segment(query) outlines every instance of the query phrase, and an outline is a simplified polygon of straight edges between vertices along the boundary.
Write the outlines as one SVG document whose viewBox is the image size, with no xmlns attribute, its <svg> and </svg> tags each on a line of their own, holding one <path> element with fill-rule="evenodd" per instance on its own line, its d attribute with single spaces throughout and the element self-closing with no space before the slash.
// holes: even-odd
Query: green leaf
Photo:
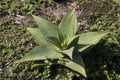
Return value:
<svg viewBox="0 0 120 80">
<path fill-rule="evenodd" d="M 120 0 L 112 0 L 116 3 L 120 6 Z"/>
<path fill-rule="evenodd" d="M 52 47 L 48 45 L 43 45 L 39 46 L 33 49 L 23 57 L 21 57 L 23 58 L 15 62 L 18 63 L 28 61 L 42 60 L 49 59 L 55 59 L 63 57 L 63 55 L 59 53 L 57 52 L 59 51 L 54 51 L 56 50 Z"/>
<path fill-rule="evenodd" d="M 33 38 L 35 39 L 36 42 L 40 45 L 42 44 L 42 45 L 44 44 L 44 45 L 49 44 L 55 47 L 56 46 L 59 48 L 60 47 L 58 43 L 55 38 L 48 39 L 47 37 L 46 37 L 41 33 L 41 30 L 39 28 L 27 28 L 27 29 L 30 32 Z M 53 45 L 53 44 L 55 44 Z M 52 44 L 51 43 L 52 43 Z M 55 46 L 54 45 L 55 45 Z"/>
<path fill-rule="evenodd" d="M 67 55 L 71 60 L 73 57 L 73 53 L 74 47 L 71 48 L 63 51 L 61 51 L 59 52 L 66 56 Z"/>
<path fill-rule="evenodd" d="M 87 32 L 89 33 L 84 33 L 79 35 L 78 41 L 76 46 L 77 48 L 78 50 L 79 48 L 79 52 L 81 52 L 87 49 L 88 48 L 92 47 L 98 43 L 101 39 L 109 33 L 110 32 Z"/>
<path fill-rule="evenodd" d="M 37 16 L 33 15 L 33 17 L 37 24 L 40 29 L 40 32 L 44 35 L 45 39 L 46 37 L 48 41 L 55 45 L 59 48 L 61 47 L 58 42 L 59 38 L 58 31 L 58 27 L 54 24 L 44 19 Z"/>
<path fill-rule="evenodd" d="M 39 45 L 44 44 L 48 44 L 47 39 L 44 37 L 39 28 L 27 28 L 27 29 L 31 34 L 32 36 Z"/>
<path fill-rule="evenodd" d="M 77 55 L 73 57 L 73 60 L 66 59 L 65 61 L 66 61 L 64 65 L 65 66 L 74 71 L 78 73 L 84 75 L 82 76 L 86 77 L 85 67 L 82 57 L 79 55 Z"/>
<path fill-rule="evenodd" d="M 68 37 L 67 40 L 67 45 L 69 46 L 72 41 L 74 41 L 74 38 L 75 40 L 78 36 L 79 38 L 79 35 L 74 35 L 76 36 Z"/>
<path fill-rule="evenodd" d="M 74 36 L 77 31 L 78 27 L 77 24 L 77 20 L 74 8 L 73 11 L 72 9 L 69 13 L 68 12 L 62 20 L 61 23 L 60 23 L 58 28 L 60 29 L 60 35 L 62 35 L 64 37 L 69 37 Z"/>
<path fill-rule="evenodd" d="M 39 61 L 34 61 L 32 64 L 31 68 L 33 68 L 41 66 L 45 66 L 47 64 L 43 61 L 41 61 L 37 60 Z"/>
<path fill-rule="evenodd" d="M 58 29 L 56 25 L 44 19 L 37 16 L 33 15 L 33 17 L 35 21 L 40 29 L 41 32 L 45 37 L 50 38 L 59 38 L 58 33 Z"/>
</svg>

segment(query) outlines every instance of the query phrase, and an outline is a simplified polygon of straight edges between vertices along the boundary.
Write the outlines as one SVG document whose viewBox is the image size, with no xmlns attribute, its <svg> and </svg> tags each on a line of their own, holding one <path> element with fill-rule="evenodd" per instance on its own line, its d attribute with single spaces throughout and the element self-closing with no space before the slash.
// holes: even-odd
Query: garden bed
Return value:
<svg viewBox="0 0 120 80">
<path fill-rule="evenodd" d="M 77 0 L 73 0 L 59 1 L 55 0 L 54 2 L 40 2 L 40 0 L 13 0 L 15 1 L 9 0 L 5 0 L 0 1 L 0 54 L 0 80 L 31 80 L 35 80 L 39 79 L 44 80 L 60 80 L 64 79 L 83 80 L 85 79 L 81 76 L 73 75 L 72 72 L 63 67 L 59 65 L 51 65 L 53 66 L 47 65 L 45 66 L 32 69 L 30 66 L 34 63 L 30 62 L 28 62 L 17 64 L 13 63 L 17 60 L 21 58 L 30 50 L 36 46 L 38 45 L 34 43 L 34 40 L 28 32 L 27 33 L 26 27 L 36 27 L 36 25 L 32 17 L 32 14 L 39 16 L 48 20 L 54 23 L 58 24 L 61 20 L 64 14 L 65 14 L 70 10 L 73 8 L 76 10 L 78 21 L 79 29 L 78 33 L 82 33 L 92 31 L 111 31 L 112 33 L 104 38 L 104 39 L 89 52 L 87 54 L 83 54 L 82 56 L 84 60 L 86 67 L 87 77 L 88 75 L 87 80 L 119 80 L 120 78 L 120 25 L 120 7 L 111 0 L 102 0 L 98 1 L 94 0 L 83 1 L 78 3 Z"/>
</svg>

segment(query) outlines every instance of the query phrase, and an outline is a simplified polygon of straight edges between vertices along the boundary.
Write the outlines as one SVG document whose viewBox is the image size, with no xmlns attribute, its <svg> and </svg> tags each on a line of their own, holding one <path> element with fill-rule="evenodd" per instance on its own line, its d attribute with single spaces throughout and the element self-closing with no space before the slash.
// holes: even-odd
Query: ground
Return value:
<svg viewBox="0 0 120 80">
<path fill-rule="evenodd" d="M 94 0 L 85 0 L 81 2 L 78 3 L 77 0 L 66 0 L 64 1 L 56 0 L 53 2 L 40 2 L 40 0 L 33 0 L 35 1 L 29 0 L 13 0 L 15 1 L 9 0 L 1 0 L 0 3 L 0 34 L 0 80 L 13 80 L 15 79 L 20 80 L 24 80 L 25 78 L 30 80 L 45 79 L 55 79 L 59 80 L 61 79 L 65 79 L 84 80 L 84 78 L 80 76 L 75 75 L 73 76 L 69 70 L 67 70 L 59 65 L 58 65 L 57 69 L 53 64 L 52 66 L 48 65 L 43 67 L 39 67 L 32 70 L 30 66 L 33 64 L 31 62 L 18 64 L 14 64 L 14 60 L 15 61 L 21 58 L 26 53 L 31 49 L 38 45 L 34 44 L 34 40 L 31 36 L 26 30 L 26 27 L 36 27 L 36 25 L 32 17 L 33 14 L 44 18 L 56 24 L 58 24 L 61 20 L 63 16 L 64 15 L 70 10 L 74 8 L 76 10 L 78 21 L 79 29 L 78 33 L 81 33 L 91 31 L 111 31 L 112 33 L 106 37 L 96 46 L 91 51 L 86 54 L 82 55 L 84 59 L 86 67 L 86 71 L 88 76 L 87 80 L 119 80 L 120 78 L 120 68 L 119 70 L 120 64 L 120 32 L 120 7 L 111 0 L 102 0 L 98 1 Z"/>
</svg>

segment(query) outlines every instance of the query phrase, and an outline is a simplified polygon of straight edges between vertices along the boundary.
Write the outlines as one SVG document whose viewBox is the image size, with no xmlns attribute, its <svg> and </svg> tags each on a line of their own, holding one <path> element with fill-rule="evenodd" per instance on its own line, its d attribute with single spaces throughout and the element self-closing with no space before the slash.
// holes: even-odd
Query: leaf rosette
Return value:
<svg viewBox="0 0 120 80">
<path fill-rule="evenodd" d="M 36 47 L 30 51 L 23 57 L 20 60 L 16 61 L 18 63 L 28 61 L 33 61 L 50 59 L 54 60 L 55 59 L 64 58 L 62 59 L 66 62 L 63 64 L 62 65 L 78 73 L 84 75 L 82 76 L 86 77 L 85 67 L 84 62 L 81 56 L 81 53 L 85 52 L 89 50 L 99 42 L 104 36 L 108 34 L 108 32 L 89 32 L 76 35 L 78 29 L 77 20 L 76 14 L 74 9 L 70 11 L 63 17 L 63 18 L 58 27 L 57 25 L 56 25 L 44 19 L 37 16 L 33 15 L 33 17 L 35 21 L 38 26 L 38 28 L 27 28 L 27 29 L 31 34 L 35 40 L 35 42 L 39 44 L 40 45 Z"/>
</svg>

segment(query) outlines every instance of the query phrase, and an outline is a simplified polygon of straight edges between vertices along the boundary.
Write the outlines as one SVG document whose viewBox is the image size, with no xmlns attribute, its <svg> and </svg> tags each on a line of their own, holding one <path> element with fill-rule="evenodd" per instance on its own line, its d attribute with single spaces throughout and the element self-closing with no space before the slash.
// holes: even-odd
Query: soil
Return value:
<svg viewBox="0 0 120 80">
<path fill-rule="evenodd" d="M 87 20 L 83 20 L 84 11 L 82 7 L 80 7 L 76 1 L 70 0 L 66 2 L 62 1 L 64 2 L 60 2 L 58 1 L 52 4 L 46 4 L 42 5 L 42 7 L 40 6 L 39 10 L 38 10 L 34 12 L 33 13 L 33 14 L 47 19 L 48 20 L 55 20 L 57 16 L 57 23 L 59 23 L 63 16 L 69 11 L 74 8 L 76 11 L 77 16 L 78 20 L 78 25 L 80 26 L 84 26 L 88 24 L 88 21 Z M 30 15 L 16 15 L 13 19 L 14 23 L 20 25 L 18 26 L 30 27 L 28 26 L 33 26 L 34 22 L 32 16 Z"/>
</svg>

